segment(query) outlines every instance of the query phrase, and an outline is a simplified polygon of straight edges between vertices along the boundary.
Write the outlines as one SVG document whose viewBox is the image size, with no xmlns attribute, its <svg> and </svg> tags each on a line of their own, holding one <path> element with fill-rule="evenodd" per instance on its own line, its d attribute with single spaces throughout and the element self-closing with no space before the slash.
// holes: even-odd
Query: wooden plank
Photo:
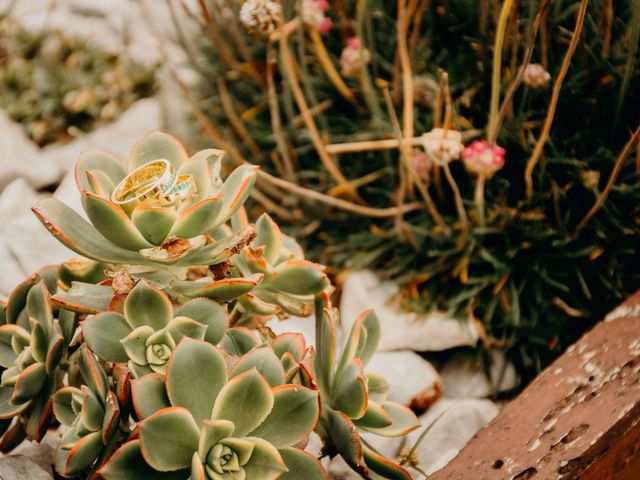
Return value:
<svg viewBox="0 0 640 480">
<path fill-rule="evenodd" d="M 431 476 L 429 480 L 609 480 L 640 480 L 640 292 L 612 312 L 543 372 L 486 427 L 477 434 L 452 462 Z"/>
</svg>

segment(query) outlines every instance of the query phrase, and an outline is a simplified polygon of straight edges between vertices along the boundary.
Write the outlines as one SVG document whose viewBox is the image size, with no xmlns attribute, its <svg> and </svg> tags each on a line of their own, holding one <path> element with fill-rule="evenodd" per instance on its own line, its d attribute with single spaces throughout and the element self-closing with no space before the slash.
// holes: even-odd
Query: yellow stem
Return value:
<svg viewBox="0 0 640 480">
<path fill-rule="evenodd" d="M 321 36 L 319 32 L 315 30 L 311 30 L 310 35 L 316 49 L 317 57 L 328 78 L 341 95 L 350 102 L 355 102 L 355 97 L 353 93 L 347 86 L 331 60 Z"/>
</svg>

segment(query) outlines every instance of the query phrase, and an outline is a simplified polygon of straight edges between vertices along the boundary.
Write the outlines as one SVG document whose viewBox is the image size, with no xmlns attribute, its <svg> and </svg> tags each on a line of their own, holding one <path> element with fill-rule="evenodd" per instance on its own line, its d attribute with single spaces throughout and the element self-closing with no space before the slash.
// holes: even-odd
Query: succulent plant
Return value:
<svg viewBox="0 0 640 480">
<path fill-rule="evenodd" d="M 23 418 L 26 435 L 35 440 L 40 440 L 48 427 L 52 409 L 51 397 L 61 383 L 61 372 L 58 368 L 66 355 L 65 338 L 58 323 L 54 321 L 53 313 L 46 284 L 43 279 L 34 284 L 40 276 L 36 275 L 20 286 L 13 293 L 6 308 L 8 322 L 0 327 L 0 364 L 4 369 L 0 386 L 0 419 L 8 419 L 19 415 Z"/>
<path fill-rule="evenodd" d="M 316 324 L 318 344 L 315 362 L 318 383 L 322 397 L 322 412 L 316 429 L 325 443 L 325 449 L 329 455 L 339 454 L 355 470 L 366 478 L 370 470 L 385 478 L 410 479 L 411 475 L 406 469 L 379 454 L 371 447 L 361 441 L 359 431 L 387 437 L 397 437 L 402 436 L 419 427 L 420 423 L 413 412 L 404 406 L 387 400 L 389 385 L 382 376 L 364 371 L 364 368 L 375 352 L 380 338 L 380 326 L 373 311 L 363 312 L 355 321 L 348 337 L 345 341 L 337 362 L 335 347 L 335 313 L 326 307 L 323 311 L 319 303 L 316 313 L 319 317 Z"/>
<path fill-rule="evenodd" d="M 141 280 L 130 292 L 124 302 L 123 313 L 111 311 L 99 313 L 86 319 L 82 324 L 82 329 L 87 345 L 104 360 L 111 362 L 128 362 L 128 367 L 135 377 L 153 372 L 164 373 L 168 359 L 176 346 L 184 336 L 216 344 L 221 340 L 227 327 L 228 319 L 226 307 L 207 299 L 194 299 L 181 306 L 175 311 L 169 297 Z"/>
<path fill-rule="evenodd" d="M 33 209 L 58 240 L 84 256 L 44 269 L 18 286 L 0 310 L 0 365 L 5 368 L 0 387 L 0 451 L 9 451 L 27 436 L 39 441 L 52 423 L 52 411 L 61 425 L 61 442 L 55 453 L 55 469 L 64 477 L 113 480 L 324 480 L 328 477 L 319 460 L 304 450 L 313 430 L 319 433 L 329 455 L 341 454 L 362 477 L 410 478 L 406 471 L 362 444 L 358 431 L 391 436 L 406 434 L 414 426 L 415 416 L 401 406 L 386 401 L 386 381 L 362 369 L 375 350 L 381 331 L 372 313 L 359 317 L 336 365 L 334 319 L 329 308 L 322 313 L 332 288 L 322 266 L 305 260 L 301 248 L 265 214 L 252 226 L 243 207 L 256 175 L 255 167 L 243 165 L 220 180 L 222 151 L 206 150 L 188 158 L 175 138 L 156 132 L 142 139 L 133 149 L 128 170 L 109 154 L 83 154 L 76 167 L 76 179 L 90 224 L 59 201 L 43 200 Z M 308 315 L 317 310 L 318 354 L 296 333 L 275 334 L 265 325 L 272 316 Z M 186 195 L 177 186 L 186 184 Z"/>
<path fill-rule="evenodd" d="M 67 428 L 56 451 L 55 460 L 56 470 L 65 477 L 74 476 L 92 467 L 96 462 L 112 453 L 118 439 L 129 432 L 128 413 L 126 409 L 129 402 L 129 373 L 124 369 L 114 369 L 114 384 L 112 390 L 106 373 L 86 346 L 79 351 L 78 363 L 83 382 L 80 387 L 66 386 L 59 389 L 53 397 L 53 411 L 58 421 Z"/>
<path fill-rule="evenodd" d="M 169 362 L 165 378 L 155 372 L 132 380 L 132 397 L 136 412 L 142 420 L 139 425 L 139 439 L 124 444 L 100 473 L 106 479 L 137 479 L 156 472 L 176 472 L 175 478 L 205 479 L 209 480 L 299 478 L 294 475 L 301 473 L 317 478 L 326 478 L 320 464 L 293 446 L 303 443 L 315 426 L 319 413 L 318 392 L 298 385 L 270 384 L 260 371 L 274 381 L 270 371 L 277 368 L 278 360 L 274 357 L 274 363 L 266 362 L 248 369 L 240 368 L 242 357 L 235 368 L 227 370 L 227 363 L 222 352 L 212 344 L 185 337 L 175 349 Z M 298 460 L 287 463 L 282 458 L 287 456 Z M 304 472 L 295 470 L 299 464 L 305 464 Z"/>
</svg>

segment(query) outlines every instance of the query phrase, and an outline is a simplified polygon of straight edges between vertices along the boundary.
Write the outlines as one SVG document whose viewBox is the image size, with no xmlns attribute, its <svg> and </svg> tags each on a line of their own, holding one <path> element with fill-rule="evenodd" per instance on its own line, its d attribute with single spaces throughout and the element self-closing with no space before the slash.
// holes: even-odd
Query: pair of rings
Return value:
<svg viewBox="0 0 640 480">
<path fill-rule="evenodd" d="M 177 175 L 167 159 L 157 159 L 149 162 L 139 167 L 127 175 L 115 188 L 112 193 L 111 200 L 126 211 L 131 212 L 140 203 L 144 201 L 163 203 L 173 203 L 191 196 L 196 193 L 196 186 L 192 175 Z"/>
</svg>

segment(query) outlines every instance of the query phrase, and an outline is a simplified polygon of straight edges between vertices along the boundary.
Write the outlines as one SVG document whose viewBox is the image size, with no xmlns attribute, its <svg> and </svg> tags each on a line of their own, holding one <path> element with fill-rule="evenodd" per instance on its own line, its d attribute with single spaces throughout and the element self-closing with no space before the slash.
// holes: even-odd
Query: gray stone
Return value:
<svg viewBox="0 0 640 480">
<path fill-rule="evenodd" d="M 0 190 L 17 178 L 23 178 L 31 185 L 37 189 L 54 183 L 63 175 L 60 167 L 55 163 L 51 162 L 42 154 L 38 148 L 25 134 L 21 126 L 13 122 L 4 112 L 0 111 L 0 158 Z"/>
<path fill-rule="evenodd" d="M 4 231 L 6 226 L 11 220 L 26 214 L 31 214 L 30 208 L 34 205 L 40 196 L 24 178 L 18 178 L 5 187 L 0 194 L 0 232 Z"/>
<path fill-rule="evenodd" d="M 499 406 L 490 400 L 470 399 L 456 399 L 443 398 L 419 418 L 424 427 L 410 433 L 407 437 L 405 443 L 405 452 L 413 447 L 426 428 L 433 424 L 430 430 L 419 444 L 416 450 L 420 468 L 428 474 L 435 472 L 451 461 L 473 436 L 479 430 L 488 424 L 499 412 Z M 421 477 L 416 471 L 416 479 Z"/>
<path fill-rule="evenodd" d="M 519 383 L 518 375 L 514 366 L 511 362 L 507 362 L 502 352 L 494 350 L 491 355 L 491 364 L 488 378 L 480 362 L 475 362 L 463 353 L 456 354 L 446 362 L 441 372 L 444 388 L 444 395 L 453 398 L 467 397 L 480 398 L 492 396 L 498 393 L 509 391 L 515 389 Z"/>
<path fill-rule="evenodd" d="M 57 432 L 52 431 L 47 433 L 40 443 L 29 441 L 25 441 L 12 451 L 11 455 L 18 455 L 23 456 L 35 463 L 46 472 L 51 472 L 55 457 L 55 450 L 60 442 L 60 438 Z"/>
<path fill-rule="evenodd" d="M 383 375 L 390 384 L 388 399 L 408 406 L 412 405 L 420 409 L 426 409 L 439 398 L 442 391 L 442 380 L 433 366 L 419 355 L 411 351 L 396 351 L 394 352 L 377 352 L 366 366 L 366 370 Z"/>
<path fill-rule="evenodd" d="M 44 470 L 35 463 L 26 457 L 21 455 L 12 455 L 0 458 L 0 480 L 52 480 L 54 475 Z"/>
<path fill-rule="evenodd" d="M 398 296 L 398 286 L 392 282 L 382 282 L 371 270 L 349 273 L 344 283 L 341 304 L 341 325 L 344 332 L 348 332 L 354 320 L 362 311 L 373 308 L 381 322 L 382 335 L 379 350 L 390 350 L 439 351 L 454 347 L 475 345 L 478 338 L 478 332 L 473 324 L 450 317 L 442 313 L 434 313 L 420 316 L 414 313 L 404 311 L 394 304 Z"/>
<path fill-rule="evenodd" d="M 16 286 L 28 276 L 22 268 L 20 264 L 9 248 L 4 234 L 0 234 L 0 265 L 2 265 L 2 272 L 0 275 L 0 298 L 6 299 Z"/>
<path fill-rule="evenodd" d="M 268 325 L 275 334 L 292 333 L 302 333 L 306 339 L 307 346 L 315 346 L 315 316 L 305 317 L 298 317 L 292 316 L 285 320 L 280 320 L 276 318 L 270 321 Z"/>
</svg>

